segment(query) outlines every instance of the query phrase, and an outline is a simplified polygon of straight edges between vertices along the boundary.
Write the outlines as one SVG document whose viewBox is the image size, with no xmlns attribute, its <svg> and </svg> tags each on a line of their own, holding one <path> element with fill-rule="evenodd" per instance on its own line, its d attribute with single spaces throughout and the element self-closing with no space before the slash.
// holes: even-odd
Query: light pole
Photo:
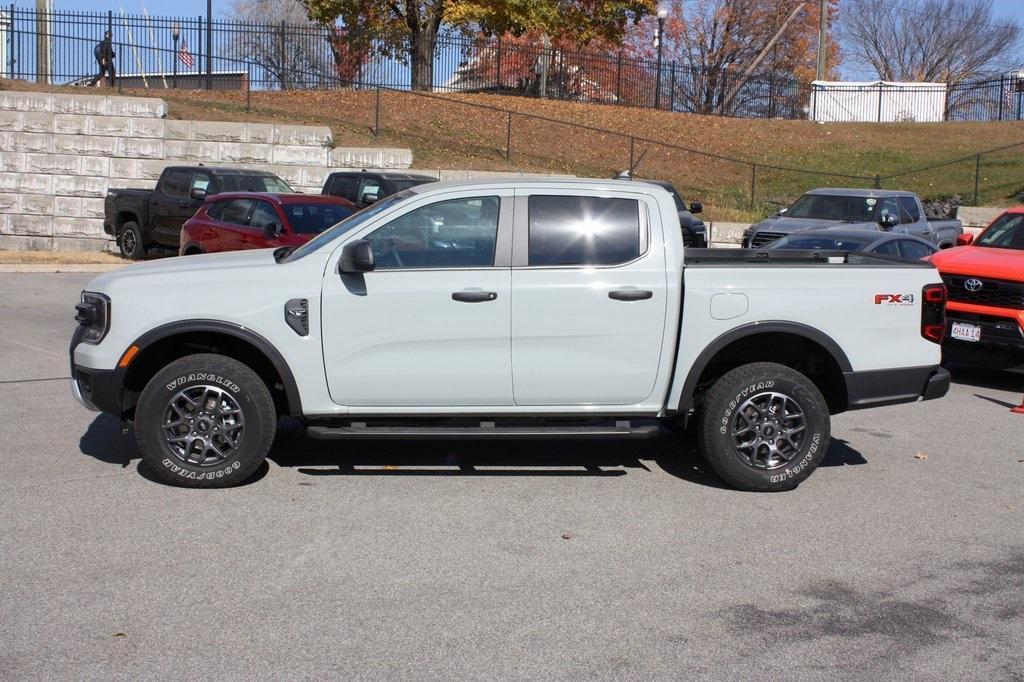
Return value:
<svg viewBox="0 0 1024 682">
<path fill-rule="evenodd" d="M 180 35 L 180 27 L 177 23 L 172 26 L 172 36 L 174 48 L 172 57 L 173 69 L 172 88 L 176 90 L 177 89 L 178 61 L 178 43 Z"/>
<path fill-rule="evenodd" d="M 659 5 L 657 12 L 658 27 L 657 38 L 657 53 L 655 107 L 656 109 L 660 109 L 661 86 L 662 74 L 662 61 L 664 29 L 668 11 L 664 5 Z"/>
</svg>

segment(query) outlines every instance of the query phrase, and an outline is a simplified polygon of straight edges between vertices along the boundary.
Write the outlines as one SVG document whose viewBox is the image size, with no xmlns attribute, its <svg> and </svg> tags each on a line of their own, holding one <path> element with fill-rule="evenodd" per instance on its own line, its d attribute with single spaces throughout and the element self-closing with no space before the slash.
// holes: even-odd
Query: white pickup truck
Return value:
<svg viewBox="0 0 1024 682">
<path fill-rule="evenodd" d="M 245 480 L 261 465 L 273 442 L 279 414 L 299 417 L 314 439 L 644 437 L 658 435 L 664 422 L 695 426 L 706 459 L 724 480 L 741 489 L 770 491 L 794 488 L 816 468 L 830 445 L 830 415 L 850 409 L 936 398 L 946 394 L 951 377 L 939 366 L 946 290 L 932 265 L 861 254 L 698 249 L 684 253 L 676 206 L 664 189 L 642 182 L 561 179 L 422 185 L 393 195 L 354 215 L 301 247 L 184 257 L 137 265 L 97 277 L 82 294 L 72 346 L 72 393 L 85 405 L 132 423 L 145 464 L 164 481 L 197 487 L 228 486 Z"/>
</svg>

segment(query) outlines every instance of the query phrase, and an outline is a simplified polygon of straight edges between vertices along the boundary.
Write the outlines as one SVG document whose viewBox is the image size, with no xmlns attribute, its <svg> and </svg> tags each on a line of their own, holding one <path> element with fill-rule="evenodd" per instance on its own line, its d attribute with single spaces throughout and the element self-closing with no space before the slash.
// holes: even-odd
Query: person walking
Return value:
<svg viewBox="0 0 1024 682">
<path fill-rule="evenodd" d="M 90 84 L 92 86 L 96 86 L 101 79 L 106 75 L 110 86 L 113 87 L 115 80 L 115 71 L 114 60 L 116 56 L 112 44 L 112 32 L 109 30 L 105 32 L 103 40 L 96 44 L 94 51 L 94 55 L 97 61 L 99 71 Z"/>
</svg>

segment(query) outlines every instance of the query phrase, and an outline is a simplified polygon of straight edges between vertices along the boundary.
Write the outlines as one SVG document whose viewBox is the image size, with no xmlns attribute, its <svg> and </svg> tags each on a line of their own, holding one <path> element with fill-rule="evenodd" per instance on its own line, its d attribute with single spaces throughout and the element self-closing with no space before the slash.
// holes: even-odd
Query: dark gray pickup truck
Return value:
<svg viewBox="0 0 1024 682">
<path fill-rule="evenodd" d="M 835 188 L 822 188 L 809 191 L 796 200 L 791 206 L 756 224 L 743 233 L 743 248 L 761 248 L 782 237 L 802 230 L 838 227 L 871 229 L 909 235 L 924 240 L 941 249 L 954 246 L 958 235 L 964 233 L 960 220 L 929 220 L 919 198 L 911 192 L 887 190 Z"/>
<path fill-rule="evenodd" d="M 165 168 L 153 190 L 135 189 L 108 189 L 105 200 L 104 231 L 115 238 L 123 256 L 135 260 L 143 258 L 152 246 L 172 247 L 177 253 L 181 227 L 196 211 L 208 195 L 229 191 L 246 191 L 291 193 L 293 191 L 284 180 L 269 172 L 237 168 L 215 168 L 203 166 L 170 166 Z"/>
</svg>

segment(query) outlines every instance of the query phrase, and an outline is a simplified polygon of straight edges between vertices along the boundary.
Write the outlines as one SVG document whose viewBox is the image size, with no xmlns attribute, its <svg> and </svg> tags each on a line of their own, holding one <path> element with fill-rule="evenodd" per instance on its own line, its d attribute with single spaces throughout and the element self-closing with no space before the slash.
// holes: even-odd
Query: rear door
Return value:
<svg viewBox="0 0 1024 682">
<path fill-rule="evenodd" d="M 526 406 L 623 405 L 641 403 L 652 393 L 658 374 L 666 315 L 667 288 L 665 250 L 651 246 L 664 243 L 662 234 L 653 239 L 651 215 L 658 215 L 656 206 L 646 195 L 614 191 L 602 192 L 600 196 L 586 196 L 570 191 L 545 190 L 541 193 L 519 193 L 516 200 L 512 279 L 512 361 L 515 404 Z"/>
<path fill-rule="evenodd" d="M 226 251 L 254 248 L 252 236 L 253 229 L 249 226 L 255 202 L 253 199 L 234 199 L 227 201 L 221 214 L 219 228 L 222 233 L 219 250 Z"/>
</svg>

